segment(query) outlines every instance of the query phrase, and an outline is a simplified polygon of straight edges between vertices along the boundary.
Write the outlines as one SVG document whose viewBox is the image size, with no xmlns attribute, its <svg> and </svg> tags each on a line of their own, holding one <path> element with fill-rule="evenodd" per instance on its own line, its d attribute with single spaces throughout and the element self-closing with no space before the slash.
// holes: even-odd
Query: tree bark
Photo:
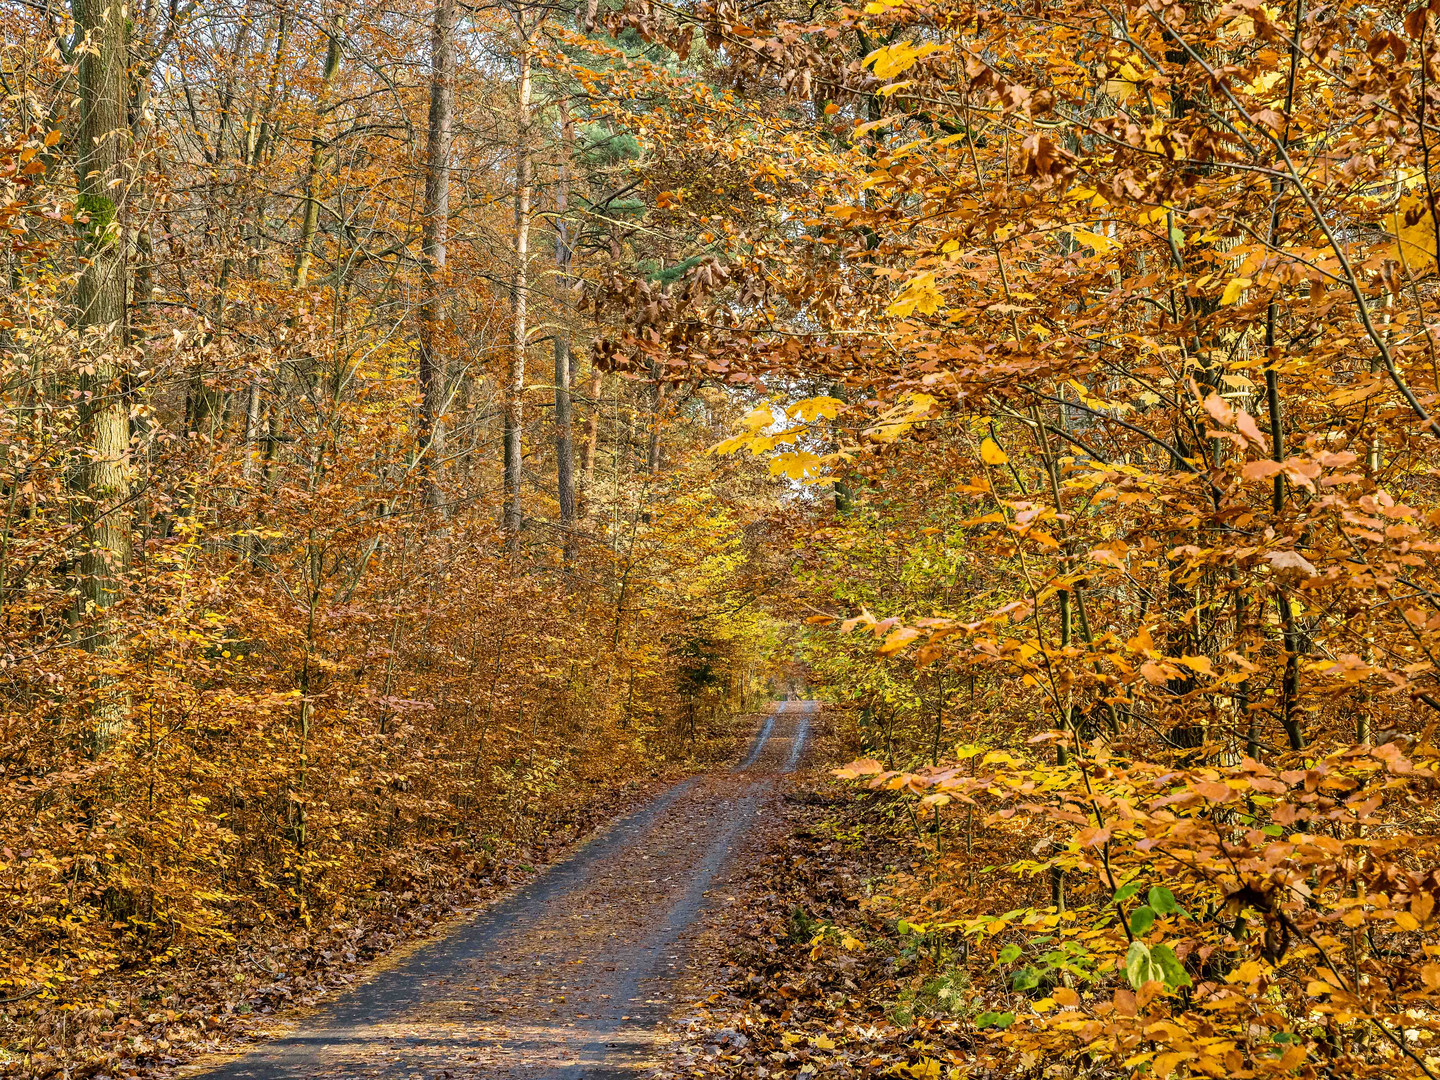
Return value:
<svg viewBox="0 0 1440 1080">
<path fill-rule="evenodd" d="M 667 396 L 665 383 L 661 380 L 659 366 L 655 365 L 652 371 L 655 377 L 652 418 L 647 451 L 647 467 L 651 476 L 659 475 L 661 464 L 661 424 Z"/>
<path fill-rule="evenodd" d="M 601 370 L 592 361 L 587 390 L 590 411 L 586 421 L 585 438 L 581 455 L 581 484 L 582 501 L 587 514 L 594 487 L 595 460 L 598 448 L 601 395 L 603 391 Z"/>
<path fill-rule="evenodd" d="M 431 55 L 432 73 L 427 138 L 427 161 L 422 239 L 423 299 L 420 312 L 419 375 L 424 397 L 419 450 L 425 481 L 426 504 L 440 507 L 442 499 L 437 473 L 444 446 L 443 416 L 448 379 L 448 366 L 442 343 L 442 281 L 446 260 L 450 172 L 456 62 L 455 45 L 456 15 L 455 0 L 435 0 Z"/>
<path fill-rule="evenodd" d="M 244 425 L 244 456 L 242 464 L 242 478 L 248 483 L 254 476 L 257 453 L 256 448 L 261 440 L 260 433 L 262 418 L 262 405 L 260 379 L 257 375 L 252 377 L 248 385 Z"/>
<path fill-rule="evenodd" d="M 532 190 L 530 139 L 531 58 L 529 36 L 523 36 L 520 54 L 520 75 L 517 99 L 516 179 L 514 268 L 512 286 L 512 342 L 504 405 L 504 525 L 512 546 L 516 545 L 523 520 L 521 493 L 523 398 L 527 340 L 528 256 Z"/>
<path fill-rule="evenodd" d="M 570 390 L 570 367 L 568 335 L 558 332 L 554 340 L 555 378 L 555 440 L 557 459 L 557 490 L 561 522 L 569 531 L 575 519 L 575 504 L 572 425 Z M 567 538 L 567 549 L 571 546 Z"/>
<path fill-rule="evenodd" d="M 320 202 L 316 192 L 316 180 L 324 161 L 326 142 L 321 132 L 324 114 L 328 108 L 329 100 L 340 69 L 342 55 L 341 44 L 347 13 L 341 10 L 327 34 L 328 44 L 317 102 L 317 113 L 314 131 L 311 138 L 311 152 L 305 181 L 304 212 L 296 262 L 293 275 L 293 286 L 297 292 L 303 291 L 306 286 L 313 261 L 313 248 L 318 229 Z"/>
<path fill-rule="evenodd" d="M 130 556 L 130 521 L 126 507 L 129 467 L 129 411 L 122 384 L 127 289 L 126 246 L 123 237 L 123 202 L 128 184 L 122 165 L 130 131 L 126 122 L 128 48 L 124 8 L 107 0 L 76 0 L 73 11 L 77 32 L 88 41 L 78 69 L 80 105 L 77 218 L 80 255 L 86 262 L 77 288 L 78 324 L 85 357 L 79 387 L 82 397 L 81 420 L 90 455 L 79 476 L 84 548 L 80 571 L 80 600 L 92 620 L 80 641 L 87 651 L 114 660 L 120 644 L 108 611 L 117 601 Z M 113 743 L 125 722 L 126 698 L 113 676 L 96 682 L 91 749 L 99 752 Z"/>
<path fill-rule="evenodd" d="M 564 546 L 565 561 L 568 566 L 574 559 L 573 527 L 576 514 L 575 497 L 570 363 L 571 351 L 568 328 L 563 325 L 557 327 L 554 343 L 555 388 L 554 413 L 557 472 L 557 495 L 561 524 L 565 531 Z M 563 298 L 569 291 L 571 266 L 573 255 L 567 221 L 569 177 L 565 155 L 569 148 L 569 115 L 562 105 L 563 148 L 558 178 L 555 221 L 556 235 L 557 288 Z"/>
</svg>

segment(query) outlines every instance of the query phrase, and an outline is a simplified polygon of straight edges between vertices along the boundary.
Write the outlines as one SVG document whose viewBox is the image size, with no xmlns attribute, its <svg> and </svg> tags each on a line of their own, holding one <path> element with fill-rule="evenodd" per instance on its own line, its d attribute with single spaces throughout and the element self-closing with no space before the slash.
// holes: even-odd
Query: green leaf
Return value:
<svg viewBox="0 0 1440 1080">
<path fill-rule="evenodd" d="M 975 1024 L 977 1028 L 983 1028 L 997 1025 L 1000 1018 L 1000 1014 L 996 1012 L 991 1012 L 987 1011 L 978 1015 L 975 1020 Z"/>
<path fill-rule="evenodd" d="M 1015 1015 L 1011 1012 L 1006 1012 L 998 1015 L 994 1025 L 1002 1029 L 1007 1028 L 1013 1024 L 1015 1020 Z"/>
<path fill-rule="evenodd" d="M 1155 922 L 1156 912 L 1150 906 L 1141 906 L 1131 914 L 1129 922 L 1131 933 L 1136 936 L 1142 936 L 1149 931 Z"/>
<path fill-rule="evenodd" d="M 1154 947 L 1150 953 L 1152 962 L 1159 966 L 1166 989 L 1173 990 L 1179 987 L 1192 985 L 1192 980 L 1182 964 L 1169 946 L 1161 944 Z"/>
<path fill-rule="evenodd" d="M 1282 827 L 1271 823 L 1260 830 L 1266 835 L 1274 837 L 1278 837 L 1283 835 L 1284 831 Z"/>
<path fill-rule="evenodd" d="M 1133 881 L 1120 887 L 1115 893 L 1112 899 L 1113 902 L 1119 903 L 1129 899 L 1136 895 L 1142 887 L 1140 881 Z"/>
<path fill-rule="evenodd" d="M 1157 886 L 1150 889 L 1148 893 L 1148 904 L 1158 915 L 1189 914 L 1178 903 L 1171 892 L 1167 889 Z"/>
<path fill-rule="evenodd" d="M 1159 971 L 1158 966 L 1153 962 L 1149 948 L 1141 941 L 1137 940 L 1132 942 L 1125 956 L 1124 967 L 1126 977 L 1132 988 L 1139 990 L 1146 983 L 1163 977 L 1163 972 Z"/>
<path fill-rule="evenodd" d="M 1026 967 L 1016 971 L 1012 979 L 1012 989 L 1018 992 L 1032 989 L 1038 986 L 1040 981 L 1039 973 L 1033 968 Z"/>
<path fill-rule="evenodd" d="M 1012 963 L 1022 955 L 1023 951 L 1020 945 L 1012 943 L 1003 948 L 998 955 L 999 961 L 1005 963 Z"/>
</svg>

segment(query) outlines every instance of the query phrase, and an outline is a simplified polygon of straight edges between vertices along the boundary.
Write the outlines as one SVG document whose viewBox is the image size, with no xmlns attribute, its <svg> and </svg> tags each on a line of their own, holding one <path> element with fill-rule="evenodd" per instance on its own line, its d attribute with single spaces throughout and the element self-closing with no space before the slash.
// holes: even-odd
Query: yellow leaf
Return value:
<svg viewBox="0 0 1440 1080">
<path fill-rule="evenodd" d="M 1220 302 L 1222 306 L 1227 306 L 1236 302 L 1244 290 L 1252 285 L 1251 279 L 1243 277 L 1237 277 L 1226 283 Z"/>
<path fill-rule="evenodd" d="M 1077 242 L 1090 248 L 1096 255 L 1100 255 L 1117 246 L 1117 242 L 1099 233 L 1076 227 L 1070 230 Z"/>
<path fill-rule="evenodd" d="M 1122 102 L 1127 102 L 1133 99 L 1138 93 L 1134 84 L 1120 79 L 1108 79 L 1105 83 L 1105 94 L 1110 97 Z"/>
<path fill-rule="evenodd" d="M 775 421 L 774 415 L 769 405 L 762 405 L 749 412 L 742 422 L 742 426 L 748 431 L 757 432 L 772 425 Z"/>
<path fill-rule="evenodd" d="M 1158 1055 L 1154 1060 L 1151 1070 L 1154 1076 L 1161 1078 L 1168 1077 L 1179 1063 L 1196 1055 L 1190 1052 L 1165 1052 Z"/>
<path fill-rule="evenodd" d="M 1226 975 L 1225 980 L 1230 983 L 1252 983 L 1266 974 L 1266 970 L 1256 961 L 1245 961 L 1237 970 Z"/>
<path fill-rule="evenodd" d="M 1411 272 L 1423 272 L 1434 266 L 1436 262 L 1436 246 L 1435 223 L 1428 207 L 1428 195 L 1416 194 L 1403 197 L 1394 213 L 1387 216 L 1386 222 L 1388 229 L 1396 238 L 1395 250 L 1398 258 Z"/>
<path fill-rule="evenodd" d="M 864 63 L 871 66 L 876 77 L 883 80 L 888 79 L 909 69 L 920 59 L 942 50 L 944 47 L 935 43 L 925 43 L 917 48 L 912 42 L 903 41 L 876 50 L 866 57 Z"/>
<path fill-rule="evenodd" d="M 805 451 L 795 451 L 778 454 L 771 462 L 769 468 L 771 475 L 783 474 L 790 479 L 799 480 L 818 472 L 822 462 L 820 455 Z"/>
<path fill-rule="evenodd" d="M 770 450 L 779 442 L 791 441 L 783 437 L 761 436 L 761 432 L 775 423 L 775 417 L 769 405 L 761 405 L 749 413 L 742 421 L 743 433 L 722 441 L 709 449 L 710 454 L 726 455 L 735 453 L 742 449 L 748 449 L 753 453 L 760 453 Z"/>
<path fill-rule="evenodd" d="M 944 300 L 936 286 L 934 274 L 927 272 L 907 281 L 887 310 L 888 314 L 899 317 L 906 317 L 917 311 L 923 314 L 934 314 Z"/>
<path fill-rule="evenodd" d="M 993 439 L 987 437 L 982 441 L 980 449 L 982 461 L 988 465 L 996 466 L 1006 464 L 1009 460 L 1008 456 Z"/>
<path fill-rule="evenodd" d="M 818 416 L 833 420 L 843 403 L 840 399 L 828 396 L 819 396 L 798 401 L 787 408 L 786 412 L 788 417 L 797 418 L 807 423 L 814 421 Z"/>
<path fill-rule="evenodd" d="M 1402 910 L 1395 913 L 1394 918 L 1395 923 L 1402 929 L 1408 931 L 1416 931 L 1420 929 L 1420 925 L 1418 921 L 1409 911 Z"/>
<path fill-rule="evenodd" d="M 883 655 L 889 655 L 895 653 L 920 636 L 920 630 L 909 627 L 901 627 L 891 632 L 880 647 L 878 651 Z"/>
<path fill-rule="evenodd" d="M 1246 87 L 1246 92 L 1254 94 L 1261 94 L 1272 89 L 1286 74 L 1281 71 L 1271 71 L 1260 75 Z"/>
</svg>

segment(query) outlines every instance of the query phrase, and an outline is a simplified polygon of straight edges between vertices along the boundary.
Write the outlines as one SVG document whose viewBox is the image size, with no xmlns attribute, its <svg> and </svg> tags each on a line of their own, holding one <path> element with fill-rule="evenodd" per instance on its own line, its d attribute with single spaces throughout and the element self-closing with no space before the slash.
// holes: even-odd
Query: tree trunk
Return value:
<svg viewBox="0 0 1440 1080">
<path fill-rule="evenodd" d="M 595 463 L 598 447 L 601 406 L 601 396 L 603 391 L 601 370 L 592 362 L 586 394 L 589 400 L 589 415 L 586 421 L 585 438 L 581 455 L 581 485 L 582 501 L 587 514 L 595 479 Z"/>
<path fill-rule="evenodd" d="M 504 526 L 513 547 L 517 542 L 523 519 L 521 498 L 523 398 L 527 337 L 527 267 L 531 210 L 530 102 L 531 92 L 531 66 L 530 43 L 527 35 L 522 42 L 520 57 L 520 78 L 517 100 L 515 255 L 512 289 L 512 344 L 504 406 Z"/>
<path fill-rule="evenodd" d="M 853 495 L 848 478 L 838 464 L 832 486 L 834 509 L 837 516 L 849 515 L 853 505 Z M 843 402 L 847 400 L 847 394 L 844 385 L 838 381 L 831 384 L 827 392 L 830 396 Z M 842 448 L 838 436 L 831 446 L 832 450 L 837 452 Z"/>
<path fill-rule="evenodd" d="M 242 464 L 242 478 L 248 483 L 254 476 L 257 453 L 257 446 L 261 440 L 260 431 L 262 419 L 262 405 L 260 379 L 257 375 L 252 377 L 248 385 L 244 426 L 244 456 Z"/>
<path fill-rule="evenodd" d="M 555 381 L 555 440 L 557 471 L 557 495 L 561 524 L 565 531 L 564 554 L 567 566 L 574 560 L 574 543 L 573 528 L 576 515 L 572 426 L 570 344 L 568 328 L 562 325 L 557 328 L 554 341 Z M 555 226 L 557 231 L 556 246 L 557 288 L 563 298 L 569 292 L 571 263 L 573 255 L 567 221 L 569 179 L 566 157 L 569 147 L 569 114 L 562 106 L 562 126 L 565 134 L 558 177 Z"/>
<path fill-rule="evenodd" d="M 455 50 L 456 0 L 436 0 L 432 38 L 432 72 L 427 141 L 427 162 L 422 240 L 423 298 L 420 314 L 419 353 L 419 374 L 424 396 L 419 450 L 427 504 L 440 507 L 442 500 L 437 474 L 444 445 L 443 416 L 449 369 L 441 342 L 442 280 L 446 259 L 450 170 L 456 60 Z"/>
<path fill-rule="evenodd" d="M 317 113 L 314 131 L 311 138 L 311 151 L 305 183 L 304 209 L 298 253 L 293 276 L 293 286 L 298 293 L 306 287 L 313 258 L 313 248 L 318 229 L 320 203 L 315 191 L 316 180 L 324 160 L 326 141 L 321 133 L 324 114 L 327 110 L 330 96 L 339 72 L 342 54 L 341 43 L 347 13 L 342 11 L 335 19 L 333 26 L 328 32 L 328 44 L 317 102 Z"/>
<path fill-rule="evenodd" d="M 129 132 L 126 121 L 128 49 L 124 8 L 105 0 L 75 0 L 74 15 L 77 32 L 88 40 L 78 70 L 80 105 L 77 218 L 80 254 L 86 263 L 77 288 L 78 322 L 85 362 L 79 386 L 82 396 L 81 420 L 92 456 L 79 473 L 84 549 L 80 572 L 80 598 L 92 621 L 81 640 L 87 651 L 113 660 L 120 644 L 107 611 L 115 604 L 130 557 L 130 522 L 125 506 L 128 492 L 129 412 L 123 389 L 123 358 L 127 281 L 122 204 L 129 180 L 123 173 L 122 159 Z M 125 720 L 126 698 L 112 676 L 97 681 L 92 744 L 98 753 L 114 742 Z"/>
<path fill-rule="evenodd" d="M 570 391 L 570 355 L 568 335 L 558 331 L 554 340 L 555 380 L 555 440 L 557 460 L 557 490 L 561 522 L 567 531 L 566 547 L 568 552 L 572 545 L 569 536 L 575 517 L 575 504 L 572 426 Z"/>
<path fill-rule="evenodd" d="M 652 369 L 656 377 L 653 401 L 653 412 L 648 444 L 647 465 L 650 476 L 659 475 L 661 464 L 661 423 L 667 395 L 666 384 L 659 378 L 659 366 L 657 365 Z"/>
</svg>

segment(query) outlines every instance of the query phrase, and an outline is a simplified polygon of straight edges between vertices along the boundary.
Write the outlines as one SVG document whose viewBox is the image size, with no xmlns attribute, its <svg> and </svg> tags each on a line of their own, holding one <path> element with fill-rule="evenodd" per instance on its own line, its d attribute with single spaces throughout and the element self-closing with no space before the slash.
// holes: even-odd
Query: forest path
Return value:
<svg viewBox="0 0 1440 1080">
<path fill-rule="evenodd" d="M 817 703 L 781 702 L 763 723 L 745 760 L 730 771 L 688 778 L 586 842 L 576 853 L 450 935 L 430 944 L 348 992 L 297 1031 L 201 1075 L 206 1080 L 287 1080 L 328 1077 L 364 1080 L 511 1080 L 593 1080 L 637 1075 L 671 1006 L 669 992 L 682 964 L 680 936 L 699 916 L 717 876 L 778 792 L 776 778 L 797 768 Z"/>
</svg>

